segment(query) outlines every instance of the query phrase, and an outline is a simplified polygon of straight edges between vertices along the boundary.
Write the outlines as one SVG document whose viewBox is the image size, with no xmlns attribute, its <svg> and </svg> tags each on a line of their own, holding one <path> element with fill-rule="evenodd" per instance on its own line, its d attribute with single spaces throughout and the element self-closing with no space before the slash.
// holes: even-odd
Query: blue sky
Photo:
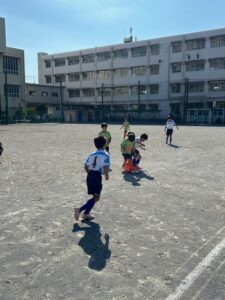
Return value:
<svg viewBox="0 0 225 300">
<path fill-rule="evenodd" d="M 7 46 L 24 49 L 25 53 L 25 58 L 26 80 L 32 82 L 37 82 L 37 52 L 56 53 L 121 43 L 124 37 L 129 35 L 129 28 L 133 27 L 133 34 L 139 40 L 219 28 L 225 27 L 225 19 L 224 15 L 225 7 L 225 0 L 215 0 L 213 1 L 205 0 L 128 0 L 0 0 L 0 16 L 5 18 L 6 22 L 6 32 Z"/>
</svg>

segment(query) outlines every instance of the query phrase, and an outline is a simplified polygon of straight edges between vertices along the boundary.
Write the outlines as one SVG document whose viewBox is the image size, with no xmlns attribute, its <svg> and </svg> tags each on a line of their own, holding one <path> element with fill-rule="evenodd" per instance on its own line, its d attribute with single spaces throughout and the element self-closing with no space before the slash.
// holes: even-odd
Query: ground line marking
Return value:
<svg viewBox="0 0 225 300">
<path fill-rule="evenodd" d="M 225 247 L 225 237 L 215 248 L 211 250 L 211 251 L 196 267 L 192 272 L 188 274 L 178 287 L 176 288 L 175 292 L 169 295 L 165 300 L 178 300 L 182 296 L 185 291 L 189 289 L 189 288 L 193 283 L 200 275 L 211 263 L 221 252 Z"/>
</svg>

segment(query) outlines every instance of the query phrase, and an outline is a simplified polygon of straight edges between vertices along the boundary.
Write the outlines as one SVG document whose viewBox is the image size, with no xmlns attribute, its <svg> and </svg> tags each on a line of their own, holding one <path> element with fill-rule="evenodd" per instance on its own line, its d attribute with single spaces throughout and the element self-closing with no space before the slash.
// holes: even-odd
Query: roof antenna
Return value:
<svg viewBox="0 0 225 300">
<path fill-rule="evenodd" d="M 133 30 L 132 26 L 131 28 L 130 26 L 130 34 L 131 40 L 133 38 L 132 34 Z"/>
</svg>

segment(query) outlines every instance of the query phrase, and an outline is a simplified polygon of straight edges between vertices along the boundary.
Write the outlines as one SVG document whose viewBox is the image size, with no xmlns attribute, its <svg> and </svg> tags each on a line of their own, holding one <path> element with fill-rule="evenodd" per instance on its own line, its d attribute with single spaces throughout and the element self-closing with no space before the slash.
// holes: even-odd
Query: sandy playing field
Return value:
<svg viewBox="0 0 225 300">
<path fill-rule="evenodd" d="M 109 181 L 103 180 L 103 191 L 101 199 L 94 209 L 95 218 L 93 222 L 81 223 L 73 228 L 71 209 L 84 203 L 88 198 L 86 191 L 85 174 L 83 167 L 83 161 L 94 148 L 93 139 L 101 129 L 99 125 L 38 124 L 0 126 L 0 138 L 5 150 L 1 158 L 0 175 L 0 300 L 86 300 L 93 299 L 104 300 L 139 299 L 225 300 L 225 127 L 182 127 L 174 132 L 173 146 L 165 145 L 164 126 L 132 126 L 131 128 L 137 135 L 146 132 L 149 136 L 141 165 L 144 171 L 139 174 L 125 175 L 121 171 L 122 157 L 120 151 L 122 131 L 118 125 L 108 126 L 112 134 L 111 153 L 112 170 Z"/>
</svg>

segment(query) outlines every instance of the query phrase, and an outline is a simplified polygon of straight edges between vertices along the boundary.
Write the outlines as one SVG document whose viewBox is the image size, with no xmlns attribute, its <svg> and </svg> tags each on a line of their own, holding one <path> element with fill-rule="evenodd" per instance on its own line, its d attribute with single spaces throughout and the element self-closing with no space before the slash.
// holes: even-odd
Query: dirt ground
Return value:
<svg viewBox="0 0 225 300">
<path fill-rule="evenodd" d="M 110 149 L 112 166 L 109 181 L 103 180 L 103 193 L 100 201 L 94 208 L 95 220 L 74 226 L 71 211 L 73 207 L 81 205 L 88 199 L 83 162 L 89 153 L 94 150 L 93 139 L 101 129 L 99 125 L 63 124 L 22 124 L 18 125 L 0 126 L 0 138 L 5 150 L 1 158 L 0 175 L 0 300 L 62 300 L 81 300 L 96 299 L 100 300 L 143 299 L 178 299 L 187 300 L 194 299 L 225 300 L 225 247 L 217 248 L 215 257 L 194 276 L 192 272 L 225 237 L 225 127 L 180 127 L 178 131 L 174 130 L 173 146 L 165 145 L 164 126 L 130 126 L 137 135 L 146 132 L 149 136 L 141 164 L 143 171 L 139 174 L 123 174 L 121 169 L 122 159 L 120 151 L 120 143 L 122 139 L 122 131 L 118 125 L 109 126 L 112 136 L 112 141 Z M 188 287 L 176 298 L 173 294 L 182 283 Z M 190 273 L 192 278 L 184 282 Z"/>
</svg>

